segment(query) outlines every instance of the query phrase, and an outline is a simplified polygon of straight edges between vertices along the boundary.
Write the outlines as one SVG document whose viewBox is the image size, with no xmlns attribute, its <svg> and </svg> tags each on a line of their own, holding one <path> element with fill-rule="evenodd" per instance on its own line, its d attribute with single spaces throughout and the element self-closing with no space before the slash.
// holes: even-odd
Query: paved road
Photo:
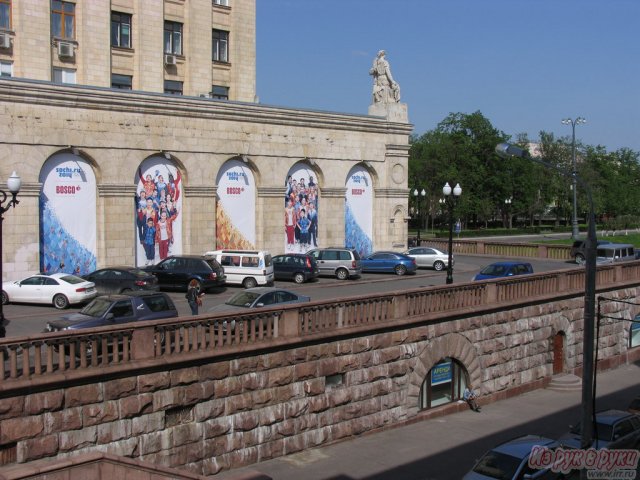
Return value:
<svg viewBox="0 0 640 480">
<path fill-rule="evenodd" d="M 316 281 L 301 285 L 290 282 L 276 282 L 276 286 L 309 296 L 314 300 L 324 300 L 365 294 L 384 293 L 406 289 L 432 286 L 445 284 L 446 271 L 437 272 L 430 269 L 420 269 L 418 274 L 399 277 L 393 274 L 365 274 L 357 280 L 339 281 L 334 278 L 321 278 Z M 8 321 L 7 336 L 12 337 L 37 334 L 45 329 L 47 320 L 58 318 L 62 315 L 78 311 L 81 307 L 73 307 L 61 312 L 51 306 L 39 305 L 23 305 L 10 304 L 3 307 L 5 316 Z M 483 266 L 503 258 L 480 256 L 464 256 L 460 255 L 455 258 L 454 282 L 468 282 Z M 241 290 L 241 287 L 232 286 L 222 288 L 205 295 L 202 311 L 226 301 L 234 294 Z M 534 265 L 534 271 L 539 272 L 576 267 L 576 265 L 568 262 L 552 260 L 528 259 Z M 181 315 L 190 315 L 190 310 L 184 297 L 184 292 L 169 292 Z"/>
<path fill-rule="evenodd" d="M 484 406 L 480 414 L 469 410 L 458 413 L 364 436 L 325 447 L 313 449 L 257 464 L 249 467 L 221 473 L 213 478 L 220 480 L 243 473 L 260 472 L 278 480 L 460 480 L 485 451 L 500 443 L 525 434 L 537 434 L 557 438 L 567 431 L 570 423 L 574 423 L 580 418 L 580 392 L 558 392 L 542 389 Z M 626 409 L 631 399 L 640 393 L 640 364 L 622 365 L 616 370 L 599 373 L 597 382 L 598 392 L 596 411 L 612 408 Z"/>
</svg>

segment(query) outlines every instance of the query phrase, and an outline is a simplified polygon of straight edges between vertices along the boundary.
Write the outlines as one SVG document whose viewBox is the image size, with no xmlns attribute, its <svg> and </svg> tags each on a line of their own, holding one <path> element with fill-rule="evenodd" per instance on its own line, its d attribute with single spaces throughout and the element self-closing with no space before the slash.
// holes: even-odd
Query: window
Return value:
<svg viewBox="0 0 640 480">
<path fill-rule="evenodd" d="M 111 88 L 117 89 L 130 90 L 132 89 L 132 76 L 116 74 L 112 74 L 111 79 Z"/>
<path fill-rule="evenodd" d="M 635 316 L 634 320 L 631 324 L 630 331 L 630 347 L 636 347 L 640 346 L 640 314 Z"/>
<path fill-rule="evenodd" d="M 56 0 L 52 0 L 51 25 L 52 36 L 65 39 L 75 39 L 75 4 L 73 3 Z"/>
<path fill-rule="evenodd" d="M 213 4 L 215 5 L 224 6 L 229 6 L 229 0 L 213 0 Z"/>
<path fill-rule="evenodd" d="M 10 62 L 0 61 L 0 77 L 11 77 L 13 76 L 12 71 L 12 63 Z"/>
<path fill-rule="evenodd" d="M 182 24 L 177 22 L 165 21 L 164 24 L 164 53 L 178 55 L 182 55 Z"/>
<path fill-rule="evenodd" d="M 113 12 L 111 14 L 111 45 L 115 47 L 127 48 L 131 48 L 131 15 L 123 13 Z"/>
<path fill-rule="evenodd" d="M 76 84 L 76 74 L 75 70 L 60 68 L 53 68 L 53 82 L 55 83 Z"/>
<path fill-rule="evenodd" d="M 211 98 L 218 99 L 228 100 L 229 98 L 229 87 L 213 85 L 212 88 L 211 94 Z"/>
<path fill-rule="evenodd" d="M 178 95 L 182 95 L 183 89 L 183 82 L 167 80 L 165 80 L 164 83 L 164 93 L 167 94 Z"/>
<path fill-rule="evenodd" d="M 0 28 L 11 29 L 11 0 L 0 0 Z"/>
<path fill-rule="evenodd" d="M 228 63 L 229 61 L 228 54 L 229 32 L 221 30 L 213 29 L 212 38 L 212 60 L 214 61 Z"/>
<path fill-rule="evenodd" d="M 419 408 L 424 409 L 433 408 L 445 404 L 457 401 L 461 398 L 467 383 L 467 375 L 465 369 L 458 362 L 451 358 L 445 358 L 432 367 L 425 379 L 420 390 L 419 401 Z"/>
</svg>

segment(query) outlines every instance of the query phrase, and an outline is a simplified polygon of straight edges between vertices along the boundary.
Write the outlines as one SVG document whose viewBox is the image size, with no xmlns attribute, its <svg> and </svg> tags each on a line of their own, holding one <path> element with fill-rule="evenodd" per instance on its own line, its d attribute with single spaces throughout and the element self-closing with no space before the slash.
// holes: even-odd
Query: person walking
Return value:
<svg viewBox="0 0 640 480">
<path fill-rule="evenodd" d="M 190 281 L 188 287 L 187 292 L 185 296 L 190 307 L 192 315 L 198 315 L 198 310 L 202 303 L 202 297 L 204 296 L 204 292 L 201 293 L 199 290 L 199 284 L 197 280 L 194 279 Z"/>
</svg>

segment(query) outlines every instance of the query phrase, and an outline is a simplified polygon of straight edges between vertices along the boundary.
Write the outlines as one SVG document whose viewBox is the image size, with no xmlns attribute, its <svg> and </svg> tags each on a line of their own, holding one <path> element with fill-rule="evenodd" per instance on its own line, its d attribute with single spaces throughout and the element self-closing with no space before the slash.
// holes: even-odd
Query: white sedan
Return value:
<svg viewBox="0 0 640 480">
<path fill-rule="evenodd" d="M 448 253 L 439 250 L 431 247 L 415 247 L 403 252 L 407 255 L 414 258 L 418 267 L 431 267 L 438 271 L 444 270 L 448 263 Z M 455 265 L 455 260 L 452 256 L 452 265 Z"/>
<path fill-rule="evenodd" d="M 39 274 L 28 277 L 19 281 L 10 281 L 2 283 L 2 301 L 3 305 L 10 302 L 39 303 L 50 304 L 59 309 L 64 309 L 69 305 L 88 301 L 96 297 L 97 293 L 94 283 L 85 280 L 75 275 L 62 273 L 55 273 L 50 275 Z"/>
</svg>

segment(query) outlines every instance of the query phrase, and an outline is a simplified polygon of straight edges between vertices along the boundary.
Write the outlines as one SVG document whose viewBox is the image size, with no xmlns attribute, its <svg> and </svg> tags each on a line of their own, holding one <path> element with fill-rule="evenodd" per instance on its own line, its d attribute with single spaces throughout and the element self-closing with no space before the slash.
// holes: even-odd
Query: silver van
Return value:
<svg viewBox="0 0 640 480">
<path fill-rule="evenodd" d="M 621 262 L 635 260 L 636 258 L 634 246 L 632 244 L 610 243 L 597 246 L 596 262 L 600 264 Z"/>
</svg>

